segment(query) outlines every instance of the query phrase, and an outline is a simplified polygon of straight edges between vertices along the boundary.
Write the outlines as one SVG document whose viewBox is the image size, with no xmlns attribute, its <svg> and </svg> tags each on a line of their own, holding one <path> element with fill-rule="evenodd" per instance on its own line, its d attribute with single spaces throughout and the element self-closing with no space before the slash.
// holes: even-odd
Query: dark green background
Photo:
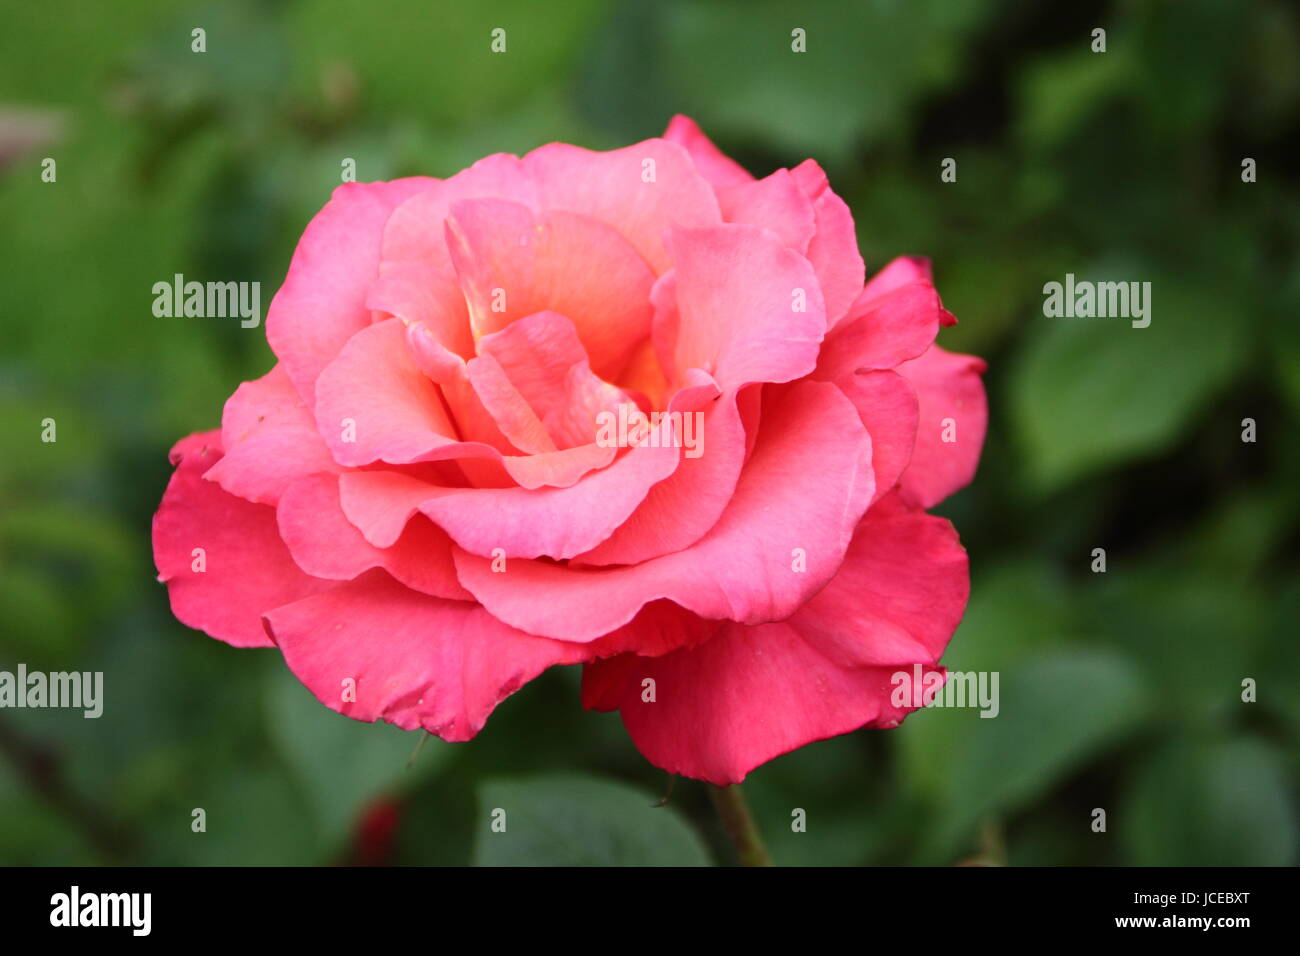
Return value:
<svg viewBox="0 0 1300 956">
<path fill-rule="evenodd" d="M 863 0 L 854 3 L 584 2 L 17 2 L 0 2 L 0 144 L 34 136 L 0 171 L 0 668 L 104 670 L 107 713 L 97 721 L 60 711 L 0 711 L 0 863 L 309 863 L 381 858 L 408 863 L 731 861 L 699 784 L 679 780 L 668 809 L 649 809 L 666 778 L 639 757 L 614 716 L 581 711 L 576 669 L 554 669 L 504 703 L 471 745 L 428 743 L 408 770 L 417 735 L 350 722 L 319 707 L 269 652 L 236 651 L 175 623 L 152 568 L 148 526 L 169 474 L 165 450 L 182 434 L 217 426 L 224 398 L 273 362 L 263 335 L 232 320 L 154 318 L 151 285 L 172 276 L 261 281 L 266 306 L 302 229 L 354 157 L 361 180 L 453 172 L 482 155 L 562 140 L 605 149 L 659 133 L 672 112 L 685 112 L 758 175 L 815 156 L 852 208 L 870 270 L 899 254 L 930 255 L 944 303 L 962 320 L 941 342 L 989 359 L 990 432 L 976 483 L 943 505 L 970 550 L 974 596 L 944 663 L 1001 672 L 1001 716 L 981 721 L 974 711 L 922 711 L 895 732 L 864 732 L 813 745 L 756 770 L 746 788 L 780 863 L 1291 864 L 1297 860 L 1297 739 L 1300 735 L 1300 441 L 1300 195 L 1294 175 L 1300 143 L 1300 13 L 1282 0 L 1090 3 Z M 1041 287 L 1070 273 L 1152 282 L 1153 324 L 1044 318 Z M 356 849 L 361 808 L 388 794 L 401 804 L 391 852 Z M 508 836 L 489 836 L 487 812 L 509 810 Z M 489 31 L 507 28 L 508 53 L 489 53 Z M 58 182 L 40 182 L 41 157 L 57 158 Z M 207 29 L 207 54 L 190 53 L 192 27 Z M 1258 680 L 1258 703 L 1240 702 L 1242 678 Z M 38 440 L 44 417 L 58 420 L 57 444 Z M 958 159 L 958 182 L 939 181 L 944 157 Z M 793 27 L 807 30 L 807 54 L 789 51 Z M 1258 182 L 1241 182 L 1242 157 L 1258 161 Z M 192 808 L 206 808 L 207 833 L 190 832 Z M 1108 553 L 1106 574 L 1089 572 L 1094 547 Z M 1089 51 L 1096 26 L 1109 31 L 1104 55 Z M 792 809 L 807 811 L 807 833 L 791 833 Z M 1108 811 L 1107 833 L 1089 828 L 1096 807 Z M 1257 421 L 1258 442 L 1240 440 L 1245 417 Z"/>
</svg>

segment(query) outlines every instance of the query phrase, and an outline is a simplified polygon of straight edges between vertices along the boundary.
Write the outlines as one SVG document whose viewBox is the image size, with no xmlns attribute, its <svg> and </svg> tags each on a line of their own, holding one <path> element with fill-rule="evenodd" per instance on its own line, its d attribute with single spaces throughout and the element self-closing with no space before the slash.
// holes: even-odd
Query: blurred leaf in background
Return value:
<svg viewBox="0 0 1300 956">
<path fill-rule="evenodd" d="M 623 784 L 579 776 L 545 775 L 514 780 L 488 780 L 482 785 L 480 795 L 481 818 L 476 839 L 475 862 L 481 866 L 571 865 L 592 866 L 707 866 L 709 857 L 701 841 L 670 807 L 655 807 L 651 795 Z"/>
</svg>

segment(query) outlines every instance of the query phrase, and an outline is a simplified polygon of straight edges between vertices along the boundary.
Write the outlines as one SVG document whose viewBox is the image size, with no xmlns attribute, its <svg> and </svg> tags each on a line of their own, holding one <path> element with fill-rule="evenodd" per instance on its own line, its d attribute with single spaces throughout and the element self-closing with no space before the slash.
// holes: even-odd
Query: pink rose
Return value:
<svg viewBox="0 0 1300 956">
<path fill-rule="evenodd" d="M 891 674 L 934 671 L 968 599 L 968 560 L 950 524 L 923 511 L 972 479 L 987 425 L 981 361 L 933 346 L 939 325 L 950 324 L 923 259 L 896 259 L 865 284 L 851 213 L 813 160 L 756 181 L 679 115 L 663 136 L 605 154 L 553 143 L 524 156 L 491 155 L 453 177 L 342 185 L 306 229 L 266 320 L 277 365 L 227 401 L 220 430 L 188 436 L 171 451 L 176 468 L 152 527 L 156 561 L 178 619 L 236 647 L 277 646 L 295 675 L 328 707 L 357 719 L 425 729 L 451 742 L 472 739 L 498 703 L 550 665 L 584 663 L 583 706 L 620 712 L 636 745 L 654 765 L 724 785 L 780 753 L 865 726 L 894 727 L 912 708 L 891 704 Z"/>
</svg>

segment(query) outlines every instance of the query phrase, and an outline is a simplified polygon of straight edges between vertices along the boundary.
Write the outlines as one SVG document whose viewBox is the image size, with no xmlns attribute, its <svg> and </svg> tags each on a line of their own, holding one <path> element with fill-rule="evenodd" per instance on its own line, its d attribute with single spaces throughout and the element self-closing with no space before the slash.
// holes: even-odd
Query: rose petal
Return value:
<svg viewBox="0 0 1300 956">
<path fill-rule="evenodd" d="M 657 283 L 652 295 L 656 311 L 653 333 L 661 361 L 673 380 L 693 367 L 711 374 L 725 392 L 753 382 L 788 382 L 808 374 L 814 367 L 825 329 L 825 312 L 818 283 L 807 260 L 781 244 L 775 236 L 750 225 L 728 224 L 711 228 L 673 230 L 670 240 L 676 268 Z"/>
<path fill-rule="evenodd" d="M 565 315 L 547 311 L 525 317 L 478 341 L 480 358 L 470 362 L 470 376 L 473 381 L 475 362 L 489 358 L 495 361 L 529 409 L 537 416 L 554 448 L 568 448 L 595 442 L 598 432 L 598 419 L 603 412 L 616 412 L 620 405 L 634 405 L 632 398 L 593 373 L 575 325 Z"/>
<path fill-rule="evenodd" d="M 892 370 L 860 372 L 842 381 L 838 384 L 857 409 L 860 419 L 871 437 L 872 457 L 871 463 L 875 479 L 874 498 L 878 499 L 894 488 L 911 459 L 916 442 L 919 408 L 916 392 L 907 380 Z"/>
<path fill-rule="evenodd" d="M 583 698 L 586 708 L 618 709 L 635 744 L 648 761 L 667 771 L 724 786 L 741 782 L 753 768 L 806 744 L 868 726 L 895 727 L 913 707 L 895 707 L 891 701 L 893 667 L 843 667 L 785 622 L 750 627 L 729 623 L 699 646 L 652 658 L 624 655 L 588 664 L 584 669 Z M 653 681 L 654 701 L 642 700 L 645 681 Z"/>
<path fill-rule="evenodd" d="M 322 703 L 338 712 L 361 721 L 385 720 L 409 731 L 421 727 L 447 741 L 465 741 L 476 735 L 496 705 L 547 667 L 580 659 L 582 649 L 509 629 L 472 603 L 445 600 L 413 592 L 377 570 L 363 577 L 272 611 L 266 616 L 267 626 L 291 669 Z"/>
<path fill-rule="evenodd" d="M 321 590 L 331 584 L 308 576 L 297 567 L 278 534 L 274 509 L 233 496 L 202 476 L 221 456 L 221 434 L 216 430 L 187 437 L 173 448 L 171 458 L 177 466 L 153 520 L 152 533 L 154 556 L 160 580 L 167 584 L 172 611 L 181 622 L 237 647 L 269 646 L 261 621 L 262 613 Z M 201 557 L 203 570 L 194 570 Z"/>
<path fill-rule="evenodd" d="M 538 209 L 538 196 L 532 177 L 519 158 L 509 154 L 492 154 L 406 201 L 394 211 L 383 231 L 381 259 L 385 264 L 404 260 L 422 262 L 439 273 L 450 276 L 451 270 L 445 235 L 445 221 L 453 204 L 461 200 L 482 198 L 514 201 Z"/>
<path fill-rule="evenodd" d="M 400 463 L 491 454 L 485 446 L 470 447 L 459 442 L 437 386 L 418 369 L 407 346 L 404 328 L 399 319 L 390 319 L 367 327 L 353 336 L 321 374 L 317 382 L 316 416 L 318 427 L 336 462 L 354 467 L 381 461 Z"/>
<path fill-rule="evenodd" d="M 502 330 L 520 318 L 551 309 L 571 319 L 596 374 L 611 379 L 627 365 L 635 347 L 649 335 L 652 313 L 648 299 L 655 277 L 641 255 L 614 228 L 591 217 L 554 209 L 537 214 L 522 204 L 502 200 L 484 199 L 454 203 L 446 223 L 449 251 L 469 308 L 470 323 L 476 338 Z"/>
<path fill-rule="evenodd" d="M 627 656 L 635 655 L 649 657 L 662 655 L 684 647 L 696 646 L 714 635 L 725 622 L 702 618 L 669 600 L 657 600 L 644 606 L 631 621 L 585 646 L 590 650 L 590 659 L 609 657 L 614 655 Z"/>
<path fill-rule="evenodd" d="M 208 480 L 217 481 L 227 492 L 250 501 L 274 505 L 288 485 L 302 476 L 320 472 L 338 472 L 339 468 L 317 430 L 313 416 L 281 365 L 277 364 L 263 377 L 240 385 L 224 406 L 220 443 L 226 452 L 205 475 Z"/>
<path fill-rule="evenodd" d="M 765 178 L 718 190 L 718 200 L 726 222 L 745 223 L 769 229 L 776 233 L 788 247 L 802 254 L 806 253 L 816 230 L 816 223 L 812 204 L 788 169 L 780 169 Z"/>
<path fill-rule="evenodd" d="M 396 261 L 382 263 L 380 274 L 371 287 L 367 297 L 367 307 L 380 314 L 380 320 L 387 315 L 404 319 L 406 325 L 421 328 L 440 346 L 464 360 L 474 356 L 474 345 L 465 301 L 452 270 L 437 268 L 425 261 Z"/>
<path fill-rule="evenodd" d="M 472 596 L 458 584 L 451 556 L 451 540 L 443 531 L 421 516 L 416 516 L 391 548 L 381 549 L 370 544 L 346 518 L 339 502 L 338 478 L 333 475 L 316 475 L 294 481 L 281 498 L 276 514 L 280 535 L 298 566 L 313 577 L 334 580 L 350 580 L 373 568 L 383 568 L 404 585 L 429 595 L 458 600 L 471 600 Z"/>
<path fill-rule="evenodd" d="M 390 547 L 410 518 L 419 510 L 443 527 L 463 550 L 490 557 L 498 549 L 511 558 L 568 558 L 590 549 L 608 537 L 644 499 L 651 486 L 667 477 L 677 466 L 680 451 L 661 436 L 659 447 L 648 443 L 631 449 L 604 469 L 588 474 L 569 488 L 447 488 L 407 476 L 384 472 L 349 472 L 340 479 L 341 503 L 350 521 L 377 547 Z"/>
<path fill-rule="evenodd" d="M 524 157 L 523 164 L 536 182 L 541 208 L 574 211 L 613 226 L 639 253 L 658 275 L 671 265 L 664 244 L 664 233 L 672 226 L 706 226 L 722 222 L 713 191 L 683 147 L 661 139 L 651 139 L 609 152 L 595 152 L 559 142 L 540 147 Z"/>
<path fill-rule="evenodd" d="M 432 188 L 437 181 L 423 176 L 385 182 L 344 184 L 335 189 L 331 199 L 307 227 L 293 255 L 286 278 L 270 305 L 266 320 L 267 340 L 303 399 L 311 406 L 315 401 L 315 382 L 320 373 L 354 333 L 368 325 L 372 317 L 364 302 L 368 288 L 378 273 L 381 235 L 393 210 L 410 197 Z"/>
<path fill-rule="evenodd" d="M 576 566 L 635 564 L 689 547 L 714 526 L 733 495 L 746 453 L 746 432 L 737 403 L 738 392 L 712 400 L 703 410 L 669 408 L 682 416 L 683 457 L 675 473 L 651 488 L 644 501 L 610 537 L 590 551 L 575 557 L 571 563 Z M 685 446 L 687 436 L 695 445 L 694 450 Z"/>
<path fill-rule="evenodd" d="M 884 666 L 937 663 L 961 619 L 969 596 L 968 558 L 950 521 L 907 508 L 896 492 L 875 503 L 860 524 L 837 577 L 788 620 L 792 627 L 829 657 L 846 666 Z"/>
<path fill-rule="evenodd" d="M 682 145 L 690 155 L 697 169 L 717 190 L 746 183 L 754 179 L 744 168 L 721 152 L 708 138 L 693 120 L 681 114 L 677 114 L 670 120 L 662 139 Z"/>
<path fill-rule="evenodd" d="M 977 468 L 988 422 L 987 400 L 981 376 L 987 364 L 977 357 L 947 352 L 937 346 L 933 346 L 919 358 L 899 365 L 896 370 L 915 387 L 919 402 L 919 420 L 916 442 L 910 462 L 900 479 L 900 490 L 903 500 L 912 507 L 929 508 L 970 482 Z"/>
<path fill-rule="evenodd" d="M 508 373 L 492 355 L 484 355 L 469 361 L 466 368 L 469 381 L 477 397 L 498 427 L 515 448 L 530 454 L 554 453 L 558 449 L 546 426 L 512 381 Z"/>
<path fill-rule="evenodd" d="M 714 527 L 695 546 L 636 565 L 593 570 L 533 561 L 511 561 L 505 573 L 493 573 L 490 561 L 456 548 L 454 553 L 460 581 L 498 618 L 533 633 L 574 641 L 591 641 L 629 622 L 646 603 L 665 597 L 706 618 L 727 618 L 753 623 L 786 618 L 834 576 L 874 486 L 869 464 L 870 441 L 852 405 L 838 388 L 828 383 L 801 382 L 765 397 L 760 434 L 731 501 Z"/>
<path fill-rule="evenodd" d="M 933 286 L 923 282 L 901 284 L 880 297 L 865 292 L 853 305 L 845 319 L 828 334 L 819 359 L 816 377 L 838 382 L 859 369 L 888 369 L 920 356 L 933 343 L 945 312 Z"/>
<path fill-rule="evenodd" d="M 807 160 L 791 172 L 812 205 L 817 230 L 807 247 L 807 257 L 818 276 L 826 308 L 828 329 L 834 328 L 863 288 L 865 267 L 858 249 L 855 224 L 847 204 L 830 189 L 825 174 L 813 160 Z"/>
<path fill-rule="evenodd" d="M 970 592 L 967 557 L 948 521 L 907 509 L 894 494 L 875 505 L 859 525 L 843 565 L 833 581 L 785 622 L 749 627 L 729 623 L 699 645 L 650 659 L 627 654 L 591 663 L 584 668 L 583 701 L 587 709 L 619 710 L 635 743 L 649 761 L 668 771 L 724 785 L 740 782 L 756 766 L 805 744 L 867 726 L 892 727 L 915 707 L 895 705 L 898 673 L 943 674 L 936 664 L 961 618 Z M 653 681 L 654 700 L 645 700 L 647 681 Z"/>
<path fill-rule="evenodd" d="M 512 484 L 531 489 L 544 486 L 569 487 L 589 472 L 608 465 L 617 450 L 588 445 L 536 454 L 514 455 L 518 449 L 507 438 L 471 384 L 467 362 L 435 341 L 431 333 L 420 323 L 406 328 L 407 343 L 416 365 L 438 385 L 460 436 L 466 442 L 481 443 L 497 450 L 501 454 L 474 457 L 478 452 L 458 460 L 461 469 L 469 476 L 471 485 L 482 487 L 506 487 Z"/>
</svg>

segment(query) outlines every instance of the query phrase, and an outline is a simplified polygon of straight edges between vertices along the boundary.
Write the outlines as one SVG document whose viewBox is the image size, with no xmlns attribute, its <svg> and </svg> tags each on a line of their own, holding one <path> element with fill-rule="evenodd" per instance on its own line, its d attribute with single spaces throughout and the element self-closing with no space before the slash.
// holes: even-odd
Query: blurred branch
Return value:
<svg viewBox="0 0 1300 956">
<path fill-rule="evenodd" d="M 92 848 L 109 863 L 119 863 L 127 854 L 131 842 L 120 829 L 107 819 L 99 808 L 84 800 L 69 787 L 64 779 L 53 751 L 26 739 L 5 721 L 0 720 L 0 752 L 12 763 L 31 789 L 71 823 Z"/>
<path fill-rule="evenodd" d="M 774 866 L 740 786 L 736 785 L 721 787 L 709 783 L 708 790 L 713 804 L 733 845 L 743 866 Z"/>
<path fill-rule="evenodd" d="M 978 851 L 974 856 L 955 864 L 959 866 L 1007 866 L 1007 858 L 1005 838 L 1000 821 L 992 817 L 982 825 L 979 832 Z"/>
</svg>

